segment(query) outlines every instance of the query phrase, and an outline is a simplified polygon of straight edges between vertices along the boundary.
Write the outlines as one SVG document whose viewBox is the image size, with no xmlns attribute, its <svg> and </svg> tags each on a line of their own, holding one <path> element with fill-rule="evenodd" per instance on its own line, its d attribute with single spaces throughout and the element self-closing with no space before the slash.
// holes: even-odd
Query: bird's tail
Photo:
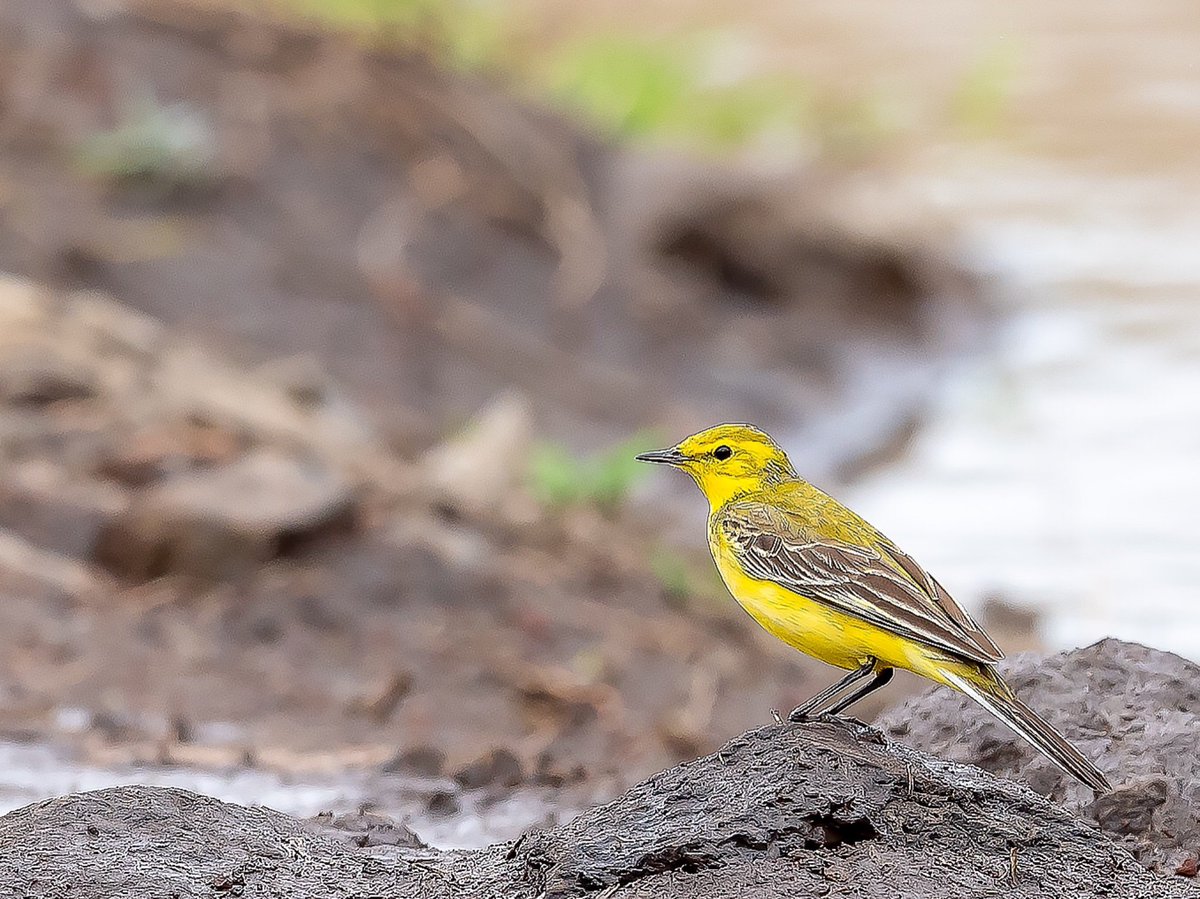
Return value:
<svg viewBox="0 0 1200 899">
<path fill-rule="evenodd" d="M 942 672 L 951 685 L 972 698 L 1068 773 L 1077 778 L 1099 794 L 1110 792 L 1112 788 L 1105 776 L 1052 726 L 1016 697 L 1000 677 L 989 671 L 986 680 L 971 678 L 955 672 Z"/>
</svg>

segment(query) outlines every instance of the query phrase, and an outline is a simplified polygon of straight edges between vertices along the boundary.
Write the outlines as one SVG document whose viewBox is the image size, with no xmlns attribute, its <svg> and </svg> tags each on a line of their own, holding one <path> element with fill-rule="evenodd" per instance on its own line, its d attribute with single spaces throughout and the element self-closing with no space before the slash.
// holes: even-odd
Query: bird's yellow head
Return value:
<svg viewBox="0 0 1200 899">
<path fill-rule="evenodd" d="M 637 455 L 637 460 L 671 465 L 686 471 L 696 482 L 715 510 L 736 497 L 752 493 L 797 476 L 786 455 L 768 435 L 753 426 L 742 424 L 722 424 L 692 435 L 671 448 Z"/>
</svg>

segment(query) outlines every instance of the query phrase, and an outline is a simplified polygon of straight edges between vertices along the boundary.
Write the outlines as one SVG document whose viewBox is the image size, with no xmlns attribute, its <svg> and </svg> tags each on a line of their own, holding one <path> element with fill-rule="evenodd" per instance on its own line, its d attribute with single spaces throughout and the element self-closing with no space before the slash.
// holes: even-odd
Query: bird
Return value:
<svg viewBox="0 0 1200 899">
<path fill-rule="evenodd" d="M 966 694 L 1063 769 L 1099 794 L 1112 791 L 1108 779 L 1052 726 L 1018 698 L 995 667 L 1005 654 L 985 631 L 922 566 L 867 521 L 798 475 L 785 453 L 769 435 L 749 424 L 721 424 L 689 436 L 671 448 L 638 454 L 636 460 L 676 467 L 691 476 L 709 501 L 708 542 L 721 577 L 733 597 L 758 624 L 787 645 L 849 673 L 793 710 L 788 719 L 797 722 L 838 714 L 889 682 L 898 667 Z"/>
</svg>

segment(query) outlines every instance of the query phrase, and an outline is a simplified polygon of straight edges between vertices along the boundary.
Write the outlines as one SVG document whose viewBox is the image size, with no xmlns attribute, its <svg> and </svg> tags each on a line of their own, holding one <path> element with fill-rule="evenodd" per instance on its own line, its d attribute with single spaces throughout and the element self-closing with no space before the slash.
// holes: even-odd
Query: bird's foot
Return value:
<svg viewBox="0 0 1200 899">
<path fill-rule="evenodd" d="M 789 713 L 787 721 L 794 723 L 838 723 L 843 724 L 848 723 L 865 727 L 866 723 L 848 714 L 825 711 L 809 711 L 800 706 Z"/>
<path fill-rule="evenodd" d="M 867 723 L 853 715 L 842 712 L 826 712 L 818 716 L 818 720 L 825 722 L 845 725 L 849 724 L 855 727 L 870 727 Z"/>
</svg>

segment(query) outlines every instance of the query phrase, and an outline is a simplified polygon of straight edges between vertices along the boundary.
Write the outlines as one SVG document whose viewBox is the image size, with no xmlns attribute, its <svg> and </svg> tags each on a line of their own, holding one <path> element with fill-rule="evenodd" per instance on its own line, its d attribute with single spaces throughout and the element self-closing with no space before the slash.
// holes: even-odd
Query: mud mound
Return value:
<svg viewBox="0 0 1200 899">
<path fill-rule="evenodd" d="M 1189 883 L 1145 871 L 1113 839 L 1019 785 L 884 742 L 874 730 L 839 722 L 762 728 L 729 743 L 717 753 L 666 771 L 566 825 L 485 850 L 442 854 L 394 845 L 355 848 L 307 831 L 299 822 L 274 812 L 222 803 L 182 791 L 139 787 L 117 788 L 38 803 L 0 818 L 0 884 L 18 894 L 86 898 L 124 893 L 154 895 L 481 897 L 739 896 L 749 899 L 803 895 L 838 897 L 960 897 L 966 895 L 1105 897 L 1146 899 L 1197 895 Z"/>
<path fill-rule="evenodd" d="M 1077 744 L 1105 772 L 1116 787 L 1113 793 L 1093 802 L 1090 791 L 1067 776 L 971 701 L 948 690 L 934 690 L 886 712 L 876 723 L 886 734 L 943 758 L 977 765 L 998 775 L 1019 780 L 1081 814 L 1094 818 L 1102 829 L 1119 837 L 1141 862 L 1154 870 L 1195 872 L 1200 853 L 1200 666 L 1176 655 L 1111 639 L 1085 648 L 1047 658 L 1025 654 L 1006 663 L 1006 673 L 1016 692 Z"/>
</svg>

